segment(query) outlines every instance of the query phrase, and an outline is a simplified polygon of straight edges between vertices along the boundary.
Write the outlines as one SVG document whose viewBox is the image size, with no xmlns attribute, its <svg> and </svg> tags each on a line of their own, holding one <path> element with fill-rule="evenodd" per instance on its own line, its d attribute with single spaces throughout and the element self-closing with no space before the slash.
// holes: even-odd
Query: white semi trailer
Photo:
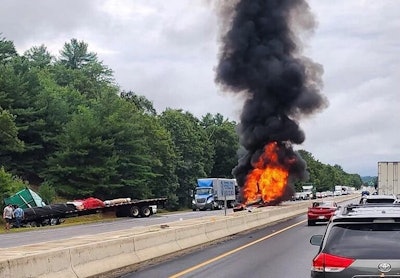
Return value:
<svg viewBox="0 0 400 278">
<path fill-rule="evenodd" d="M 377 188 L 378 194 L 393 194 L 400 197 L 400 182 L 399 178 L 400 170 L 400 161 L 395 162 L 378 162 L 378 184 Z"/>
</svg>

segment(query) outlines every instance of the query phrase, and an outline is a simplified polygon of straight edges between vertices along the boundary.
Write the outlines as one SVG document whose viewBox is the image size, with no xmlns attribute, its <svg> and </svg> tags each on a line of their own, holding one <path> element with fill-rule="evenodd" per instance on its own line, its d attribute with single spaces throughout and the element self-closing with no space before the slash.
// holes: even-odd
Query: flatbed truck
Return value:
<svg viewBox="0 0 400 278">
<path fill-rule="evenodd" d="M 164 207 L 167 200 L 167 198 L 155 198 L 151 199 L 132 200 L 116 203 L 110 203 L 104 202 L 104 206 L 102 206 L 86 209 L 78 209 L 74 204 L 70 203 L 48 205 L 40 207 L 32 207 L 24 209 L 24 217 L 22 224 L 26 226 L 36 226 L 57 225 L 62 223 L 65 218 L 75 217 L 100 213 L 107 213 L 111 212 L 115 214 L 116 217 L 148 217 L 155 213 L 156 213 L 158 207 Z"/>
</svg>

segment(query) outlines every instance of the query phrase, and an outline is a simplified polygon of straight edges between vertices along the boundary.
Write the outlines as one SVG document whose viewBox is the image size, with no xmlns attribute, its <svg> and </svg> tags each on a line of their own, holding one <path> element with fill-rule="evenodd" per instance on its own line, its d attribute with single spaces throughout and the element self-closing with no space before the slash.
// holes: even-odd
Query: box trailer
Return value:
<svg viewBox="0 0 400 278">
<path fill-rule="evenodd" d="M 378 194 L 385 194 L 383 195 L 393 194 L 396 196 L 400 196 L 400 184 L 399 180 L 400 166 L 400 161 L 393 162 L 378 162 L 378 183 L 377 188 Z"/>
</svg>

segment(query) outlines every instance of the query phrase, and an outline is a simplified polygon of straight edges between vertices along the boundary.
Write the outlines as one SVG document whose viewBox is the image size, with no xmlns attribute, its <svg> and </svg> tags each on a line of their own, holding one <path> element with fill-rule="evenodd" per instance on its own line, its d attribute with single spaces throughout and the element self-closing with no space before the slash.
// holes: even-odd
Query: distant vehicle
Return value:
<svg viewBox="0 0 400 278">
<path fill-rule="evenodd" d="M 340 194 L 337 193 L 336 196 L 347 195 L 349 194 L 349 188 L 348 186 L 336 185 L 334 188 L 334 192 L 340 192 Z"/>
<path fill-rule="evenodd" d="M 334 215 L 338 208 L 338 206 L 336 202 L 332 201 L 316 201 L 318 202 L 313 202 L 311 206 L 308 209 L 307 215 L 308 221 L 308 226 L 312 226 L 316 224 L 316 222 L 326 222 L 330 220 L 333 215 Z"/>
<path fill-rule="evenodd" d="M 377 188 L 378 194 L 392 194 L 396 195 L 400 194 L 400 162 L 378 162 L 378 181 Z"/>
<path fill-rule="evenodd" d="M 395 195 L 365 195 L 363 196 L 362 196 L 359 203 L 361 204 L 378 203 L 380 204 L 383 203 L 393 204 L 394 203 L 398 200 Z"/>
<path fill-rule="evenodd" d="M 311 244 L 316 245 L 320 247 L 318 252 L 312 261 L 311 278 L 336 278 L 363 277 L 367 278 L 388 277 L 399 277 L 400 269 L 400 205 L 394 204 L 376 204 L 372 206 L 361 204 L 352 204 L 347 206 L 333 216 L 329 222 L 324 235 L 313 235 L 310 240 Z"/>
<path fill-rule="evenodd" d="M 197 180 L 197 185 L 195 189 L 192 201 L 192 211 L 201 210 L 207 210 L 222 209 L 226 201 L 227 207 L 232 208 L 235 206 L 237 198 L 236 195 L 237 187 L 237 183 L 236 179 L 218 178 L 201 178 Z"/>
<path fill-rule="evenodd" d="M 335 196 L 341 196 L 342 195 L 342 191 L 340 190 L 335 190 L 333 194 Z"/>
<path fill-rule="evenodd" d="M 321 192 L 316 192 L 316 198 L 322 198 L 323 197 L 323 193 Z"/>
<path fill-rule="evenodd" d="M 364 190 L 361 192 L 361 196 L 368 195 L 370 195 L 370 192 L 366 190 Z"/>
<path fill-rule="evenodd" d="M 301 193 L 299 192 L 295 192 L 293 196 L 292 197 L 292 201 L 301 200 Z"/>
<path fill-rule="evenodd" d="M 306 195 L 308 194 L 304 192 L 297 192 L 292 196 L 292 200 L 296 201 L 297 200 L 307 200 L 310 198 Z"/>
<path fill-rule="evenodd" d="M 333 192 L 331 191 L 327 191 L 326 193 L 327 197 L 332 197 L 333 196 Z"/>
<path fill-rule="evenodd" d="M 315 190 L 313 185 L 306 185 L 302 186 L 303 193 L 305 193 L 307 197 L 306 199 L 313 199 L 315 197 L 313 193 L 314 189 Z"/>
</svg>

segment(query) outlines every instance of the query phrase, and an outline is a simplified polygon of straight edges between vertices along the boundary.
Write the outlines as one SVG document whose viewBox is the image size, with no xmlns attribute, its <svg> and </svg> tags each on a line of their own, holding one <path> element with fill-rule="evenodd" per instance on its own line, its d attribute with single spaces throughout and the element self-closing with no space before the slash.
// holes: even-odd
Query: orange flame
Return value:
<svg viewBox="0 0 400 278">
<path fill-rule="evenodd" d="M 277 142 L 271 142 L 264 147 L 264 151 L 255 165 L 254 168 L 247 176 L 243 191 L 244 199 L 246 204 L 253 203 L 261 200 L 265 203 L 280 199 L 284 194 L 288 179 L 289 173 L 288 169 L 278 161 L 278 152 L 279 148 Z"/>
</svg>

